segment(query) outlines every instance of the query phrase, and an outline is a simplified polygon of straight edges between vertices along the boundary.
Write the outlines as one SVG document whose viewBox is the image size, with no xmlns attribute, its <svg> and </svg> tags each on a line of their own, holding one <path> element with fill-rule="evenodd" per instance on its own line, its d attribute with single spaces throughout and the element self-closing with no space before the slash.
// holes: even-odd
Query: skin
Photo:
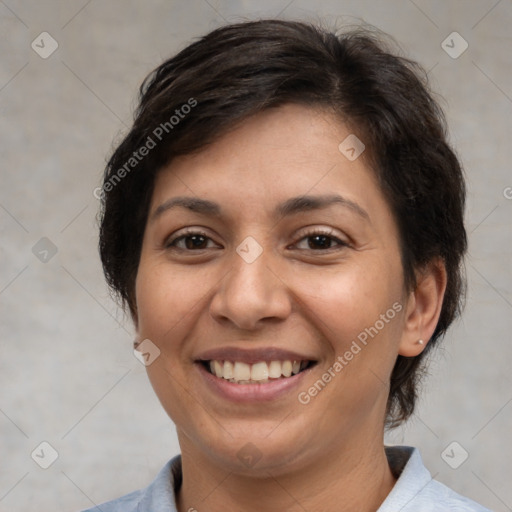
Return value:
<svg viewBox="0 0 512 512">
<path fill-rule="evenodd" d="M 182 454 L 183 484 L 176 500 L 179 512 L 235 510 L 254 511 L 335 511 L 343 502 L 343 511 L 376 511 L 396 481 L 389 468 L 382 443 L 389 378 L 397 355 L 415 356 L 424 349 L 417 339 L 430 340 L 438 319 L 446 283 L 444 265 L 434 262 L 418 276 L 418 287 L 412 291 L 405 290 L 396 221 L 363 155 L 351 163 L 337 147 L 351 132 L 333 114 L 317 109 L 290 104 L 258 114 L 196 154 L 178 157 L 157 175 L 136 282 L 136 327 L 138 340 L 150 339 L 162 352 L 147 368 L 149 379 L 162 405 L 176 426 Z M 297 391 L 307 391 L 366 328 L 371 326 L 397 302 L 403 307 L 308 405 L 300 404 L 295 391 L 271 402 L 236 404 L 213 393 L 200 378 L 193 359 L 201 352 L 214 347 L 280 347 L 309 355 L 317 361 Z M 281 217 L 272 215 L 276 205 L 294 196 L 334 193 L 354 202 L 367 213 L 368 219 L 343 204 Z M 197 197 L 214 201 L 222 207 L 222 216 L 203 215 L 179 206 L 154 216 L 159 205 L 176 196 Z M 249 265 L 235 250 L 247 236 L 252 236 L 264 251 Z M 207 235 L 199 249 L 184 240 L 168 245 L 188 227 L 198 229 Z M 253 467 L 245 467 L 236 453 L 250 441 L 262 457 Z M 333 231 L 325 246 L 311 235 L 320 229 Z"/>
</svg>

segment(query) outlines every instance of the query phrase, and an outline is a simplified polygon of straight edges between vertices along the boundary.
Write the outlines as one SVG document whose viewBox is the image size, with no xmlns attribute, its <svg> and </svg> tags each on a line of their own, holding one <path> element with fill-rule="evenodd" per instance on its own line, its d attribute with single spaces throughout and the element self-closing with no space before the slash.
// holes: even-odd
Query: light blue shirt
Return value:
<svg viewBox="0 0 512 512">
<path fill-rule="evenodd" d="M 385 447 L 391 469 L 395 475 L 400 475 L 392 490 L 376 512 L 491 512 L 490 510 L 469 499 L 462 496 L 439 482 L 435 481 L 423 463 L 418 449 L 404 446 Z M 174 487 L 181 485 L 181 456 L 177 455 L 165 464 L 154 480 L 148 487 L 138 490 L 119 498 L 81 512 L 177 512 Z"/>
</svg>

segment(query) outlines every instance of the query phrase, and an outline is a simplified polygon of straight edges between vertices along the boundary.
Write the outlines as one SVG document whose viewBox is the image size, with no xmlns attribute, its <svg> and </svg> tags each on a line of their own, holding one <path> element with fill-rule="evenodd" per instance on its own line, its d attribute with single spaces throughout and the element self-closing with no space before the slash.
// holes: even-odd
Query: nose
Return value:
<svg viewBox="0 0 512 512">
<path fill-rule="evenodd" d="M 264 250 L 258 258 L 250 263 L 246 261 L 235 251 L 228 264 L 230 268 L 220 284 L 210 304 L 210 313 L 215 320 L 224 323 L 228 322 L 241 329 L 248 330 L 255 330 L 267 323 L 283 321 L 290 315 L 292 308 L 288 288 L 276 270 L 278 266 L 273 263 L 268 250 Z"/>
</svg>

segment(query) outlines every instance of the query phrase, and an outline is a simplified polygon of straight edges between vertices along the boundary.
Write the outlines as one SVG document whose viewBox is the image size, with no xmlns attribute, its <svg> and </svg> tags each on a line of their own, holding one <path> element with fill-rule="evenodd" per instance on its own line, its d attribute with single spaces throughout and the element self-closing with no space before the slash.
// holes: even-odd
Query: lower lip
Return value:
<svg viewBox="0 0 512 512">
<path fill-rule="evenodd" d="M 238 384 L 230 382 L 225 379 L 217 377 L 209 372 L 201 363 L 195 363 L 202 378 L 209 388 L 219 395 L 226 399 L 236 402 L 258 402 L 275 400 L 291 392 L 300 385 L 306 374 L 312 369 L 307 369 L 297 374 L 290 377 L 270 380 L 265 383 L 249 384 Z"/>
</svg>

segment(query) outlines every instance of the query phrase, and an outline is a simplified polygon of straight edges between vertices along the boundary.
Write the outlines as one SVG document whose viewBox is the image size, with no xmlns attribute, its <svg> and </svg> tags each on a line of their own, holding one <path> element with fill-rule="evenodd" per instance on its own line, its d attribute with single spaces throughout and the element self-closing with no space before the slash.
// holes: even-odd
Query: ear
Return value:
<svg viewBox="0 0 512 512">
<path fill-rule="evenodd" d="M 441 311 L 447 280 L 446 269 L 443 260 L 437 259 L 428 264 L 423 270 L 416 275 L 417 284 L 415 289 L 410 292 L 404 320 L 405 324 L 398 352 L 401 356 L 414 357 L 421 353 L 432 336 L 437 325 Z M 421 344 L 419 340 L 424 340 Z"/>
</svg>

